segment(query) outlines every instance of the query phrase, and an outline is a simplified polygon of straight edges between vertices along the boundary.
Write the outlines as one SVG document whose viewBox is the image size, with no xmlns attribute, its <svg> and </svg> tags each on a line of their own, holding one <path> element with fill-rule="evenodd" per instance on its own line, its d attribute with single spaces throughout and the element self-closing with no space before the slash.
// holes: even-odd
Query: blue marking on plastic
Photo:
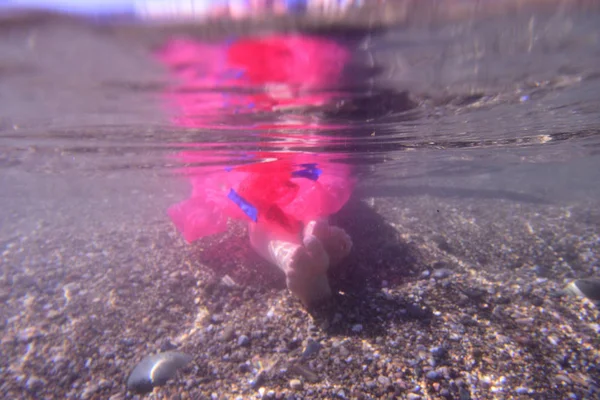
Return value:
<svg viewBox="0 0 600 400">
<path fill-rule="evenodd" d="M 258 220 L 258 210 L 248 202 L 236 193 L 234 189 L 230 189 L 228 196 L 228 198 L 234 202 L 249 218 L 255 222 L 259 221 Z"/>
<path fill-rule="evenodd" d="M 310 164 L 299 164 L 304 168 L 300 170 L 292 172 L 292 177 L 301 177 L 309 179 L 315 181 L 317 181 L 321 174 L 322 174 L 322 170 L 316 167 L 317 165 L 315 162 Z"/>
<path fill-rule="evenodd" d="M 233 169 L 233 167 L 229 166 L 227 166 L 223 169 L 227 172 L 231 172 Z"/>
</svg>

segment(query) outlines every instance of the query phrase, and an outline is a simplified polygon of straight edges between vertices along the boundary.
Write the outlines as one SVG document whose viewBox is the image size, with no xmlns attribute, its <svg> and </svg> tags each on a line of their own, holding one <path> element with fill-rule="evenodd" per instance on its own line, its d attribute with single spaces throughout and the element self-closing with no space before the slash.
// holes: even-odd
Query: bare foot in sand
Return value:
<svg viewBox="0 0 600 400">
<path fill-rule="evenodd" d="M 250 241 L 253 247 L 261 256 L 277 266 L 285 273 L 287 286 L 290 291 L 303 302 L 306 307 L 311 307 L 325 300 L 331 296 L 331 290 L 328 282 L 327 273 L 330 266 L 337 264 L 350 253 L 352 241 L 343 229 L 330 225 L 324 220 L 308 222 L 304 230 L 302 240 L 292 237 L 282 238 L 256 224 L 249 224 Z"/>
<path fill-rule="evenodd" d="M 317 221 L 310 221 L 306 226 L 304 230 L 304 240 L 309 237 L 313 236 L 320 240 L 329 256 L 330 266 L 334 266 L 340 263 L 349 254 L 353 244 L 349 235 L 342 229 L 336 226 L 330 226 L 326 220 L 319 220 Z"/>
<path fill-rule="evenodd" d="M 309 308 L 325 300 L 331 296 L 331 292 L 328 281 L 327 272 L 330 262 L 329 257 L 321 242 L 314 236 L 304 238 L 301 243 L 290 238 L 283 240 L 273 237 L 272 232 L 266 231 L 256 224 L 250 224 L 249 229 L 251 243 L 254 249 L 266 259 L 280 268 L 286 274 L 286 283 L 289 290 L 302 301 L 305 306 Z"/>
<path fill-rule="evenodd" d="M 286 283 L 288 288 L 293 294 L 299 298 L 306 307 L 311 307 L 325 300 L 331 296 L 331 292 L 327 276 L 327 272 L 329 265 L 329 258 L 320 241 L 315 237 L 311 237 L 304 241 L 303 245 L 299 245 L 277 241 L 272 241 L 270 245 L 270 250 L 277 262 L 277 265 L 286 273 Z"/>
</svg>

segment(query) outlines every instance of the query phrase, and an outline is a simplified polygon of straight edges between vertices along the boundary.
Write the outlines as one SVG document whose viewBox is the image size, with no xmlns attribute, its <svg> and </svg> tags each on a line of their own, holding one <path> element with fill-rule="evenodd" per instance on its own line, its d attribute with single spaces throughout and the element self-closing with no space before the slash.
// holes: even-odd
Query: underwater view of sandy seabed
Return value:
<svg viewBox="0 0 600 400">
<path fill-rule="evenodd" d="M 53 10 L 0 8 L 0 398 L 13 399 L 596 399 L 600 397 L 599 342 L 600 261 L 600 3 L 589 1 L 367 1 L 357 2 L 297 1 L 235 3 L 206 1 L 197 11 L 129 9 L 112 14 L 57 8 Z"/>
</svg>

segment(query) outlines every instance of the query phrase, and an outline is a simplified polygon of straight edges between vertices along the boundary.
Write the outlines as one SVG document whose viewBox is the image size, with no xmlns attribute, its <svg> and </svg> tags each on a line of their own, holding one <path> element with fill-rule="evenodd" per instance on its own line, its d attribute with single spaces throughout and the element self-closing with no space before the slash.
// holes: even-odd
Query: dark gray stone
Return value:
<svg viewBox="0 0 600 400">
<path fill-rule="evenodd" d="M 177 370 L 189 363 L 193 357 L 180 352 L 170 351 L 148 356 L 141 360 L 134 368 L 127 380 L 127 389 L 133 392 L 140 393 L 147 393 L 152 391 L 154 387 L 164 385 L 167 381 L 175 376 Z"/>
</svg>

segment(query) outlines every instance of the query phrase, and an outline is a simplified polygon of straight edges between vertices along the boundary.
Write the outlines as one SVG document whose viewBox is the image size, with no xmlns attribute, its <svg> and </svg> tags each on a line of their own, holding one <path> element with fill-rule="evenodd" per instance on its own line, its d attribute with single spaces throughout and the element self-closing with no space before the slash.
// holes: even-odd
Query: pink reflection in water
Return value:
<svg viewBox="0 0 600 400">
<path fill-rule="evenodd" d="M 188 127 L 206 127 L 218 122 L 229 113 L 256 113 L 323 105 L 332 100 L 333 93 L 324 90 L 335 89 L 345 65 L 349 58 L 349 51 L 331 41 L 314 37 L 294 35 L 279 36 L 275 35 L 262 38 L 242 39 L 227 45 L 204 43 L 195 40 L 182 38 L 172 40 L 158 53 L 159 59 L 169 68 L 180 83 L 177 89 L 168 96 L 179 115 L 176 121 L 178 125 Z"/>
</svg>

